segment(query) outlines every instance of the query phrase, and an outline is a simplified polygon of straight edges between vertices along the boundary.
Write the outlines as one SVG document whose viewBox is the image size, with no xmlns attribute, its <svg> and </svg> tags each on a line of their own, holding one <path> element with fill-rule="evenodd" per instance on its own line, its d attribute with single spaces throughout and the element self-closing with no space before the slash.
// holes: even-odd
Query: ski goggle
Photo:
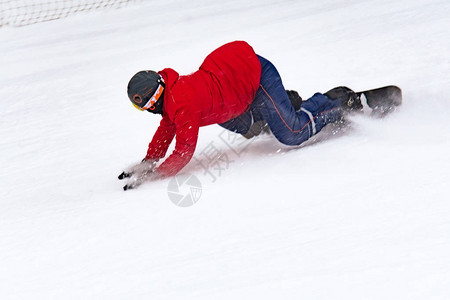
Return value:
<svg viewBox="0 0 450 300">
<path fill-rule="evenodd" d="M 164 90 L 165 84 L 165 83 L 162 77 L 158 80 L 159 85 L 157 89 L 156 90 L 156 91 L 145 104 L 145 105 L 141 107 L 134 103 L 135 102 L 139 103 L 142 102 L 142 96 L 148 96 L 145 94 L 141 95 L 137 94 L 135 94 L 133 98 L 134 102 L 131 103 L 138 109 L 138 110 L 143 111 L 150 109 L 151 110 L 155 109 L 154 104 L 158 101 Z"/>
</svg>

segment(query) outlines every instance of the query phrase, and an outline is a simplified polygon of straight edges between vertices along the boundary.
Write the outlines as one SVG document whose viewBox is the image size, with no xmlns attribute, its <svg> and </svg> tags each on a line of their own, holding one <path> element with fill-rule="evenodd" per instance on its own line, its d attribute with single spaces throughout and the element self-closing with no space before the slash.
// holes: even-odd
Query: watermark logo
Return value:
<svg viewBox="0 0 450 300">
<path fill-rule="evenodd" d="M 196 161 L 196 165 L 202 167 L 204 176 L 208 176 L 213 184 L 217 179 L 222 176 L 225 171 L 237 160 L 241 158 L 246 149 L 259 137 L 255 136 L 254 138 L 250 139 L 245 138 L 233 132 L 226 130 L 222 130 L 218 136 L 218 140 L 213 140 L 205 147 L 200 151 L 197 157 L 193 157 L 193 160 Z M 168 186 L 168 195 L 170 200 L 176 205 L 182 207 L 189 207 L 195 204 L 200 198 L 202 194 L 202 186 L 201 182 L 195 175 L 189 174 L 180 174 L 171 179 Z"/>
<path fill-rule="evenodd" d="M 168 188 L 168 195 L 170 200 L 176 205 L 180 207 L 188 207 L 193 205 L 198 202 L 202 194 L 202 186 L 200 181 L 195 175 L 189 174 L 181 174 L 175 176 L 169 181 Z"/>
</svg>

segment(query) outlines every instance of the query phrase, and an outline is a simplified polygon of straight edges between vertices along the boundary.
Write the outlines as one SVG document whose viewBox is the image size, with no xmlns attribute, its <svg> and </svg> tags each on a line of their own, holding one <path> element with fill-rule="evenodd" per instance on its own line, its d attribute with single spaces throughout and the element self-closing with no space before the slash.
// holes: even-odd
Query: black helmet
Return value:
<svg viewBox="0 0 450 300">
<path fill-rule="evenodd" d="M 129 81 L 127 90 L 128 96 L 132 103 L 137 109 L 142 110 L 150 110 L 150 111 L 155 109 L 155 103 L 160 99 L 165 87 L 164 81 L 162 77 L 157 72 L 151 71 L 140 71 L 133 76 Z"/>
</svg>

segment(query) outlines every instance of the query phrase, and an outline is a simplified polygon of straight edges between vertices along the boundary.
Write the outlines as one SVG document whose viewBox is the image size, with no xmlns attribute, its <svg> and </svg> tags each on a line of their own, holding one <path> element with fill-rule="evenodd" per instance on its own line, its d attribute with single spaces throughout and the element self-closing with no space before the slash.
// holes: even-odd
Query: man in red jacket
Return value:
<svg viewBox="0 0 450 300">
<path fill-rule="evenodd" d="M 162 115 L 162 120 L 149 146 L 145 159 L 141 163 L 120 175 L 119 179 L 132 177 L 124 189 L 134 188 L 145 179 L 172 176 L 176 174 L 191 160 L 195 150 L 200 126 L 218 124 L 227 129 L 250 138 L 255 127 L 266 124 L 275 137 L 282 143 L 288 145 L 299 145 L 321 130 L 326 124 L 340 120 L 342 109 L 357 110 L 362 108 L 361 103 L 354 92 L 344 87 L 336 88 L 325 94 L 317 93 L 306 101 L 301 101 L 296 92 L 286 92 L 276 68 L 267 60 L 256 54 L 251 46 L 242 41 L 235 41 L 222 46 L 208 55 L 198 70 L 190 75 L 182 76 L 172 69 L 167 68 L 159 72 L 149 71 L 142 71 L 133 76 L 128 85 L 128 95 L 135 108 Z M 175 150 L 159 167 L 155 167 L 157 161 L 165 157 L 168 147 L 176 136 Z"/>
</svg>

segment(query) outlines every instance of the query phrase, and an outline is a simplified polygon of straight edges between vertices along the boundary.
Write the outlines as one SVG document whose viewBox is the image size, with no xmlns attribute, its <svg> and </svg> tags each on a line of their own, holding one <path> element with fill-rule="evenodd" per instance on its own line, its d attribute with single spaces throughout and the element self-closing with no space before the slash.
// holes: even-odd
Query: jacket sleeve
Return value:
<svg viewBox="0 0 450 300">
<path fill-rule="evenodd" d="M 198 138 L 199 128 L 199 118 L 196 114 L 184 112 L 183 114 L 175 119 L 176 133 L 176 140 L 175 149 L 171 155 L 158 167 L 157 171 L 163 176 L 172 176 L 178 173 L 191 159 L 195 151 Z"/>
<path fill-rule="evenodd" d="M 161 121 L 159 126 L 153 137 L 152 141 L 149 144 L 146 157 L 144 158 L 147 160 L 157 160 L 165 156 L 168 148 L 172 141 L 174 137 L 176 132 L 176 128 L 175 124 L 171 122 L 169 118 L 166 115 Z"/>
</svg>

